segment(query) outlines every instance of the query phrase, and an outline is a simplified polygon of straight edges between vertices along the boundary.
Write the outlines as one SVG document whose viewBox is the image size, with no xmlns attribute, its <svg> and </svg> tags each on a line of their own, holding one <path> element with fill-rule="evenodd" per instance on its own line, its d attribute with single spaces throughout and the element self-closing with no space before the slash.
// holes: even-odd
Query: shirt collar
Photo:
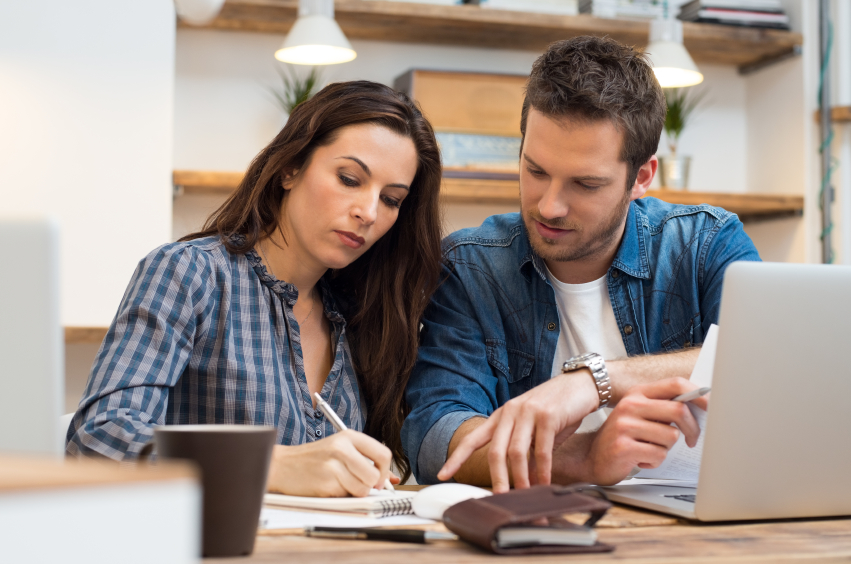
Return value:
<svg viewBox="0 0 851 564">
<path fill-rule="evenodd" d="M 648 224 L 646 216 L 642 213 L 638 205 L 634 201 L 630 203 L 623 238 L 611 267 L 616 268 L 633 277 L 644 279 L 650 279 L 650 270 L 645 235 Z"/>
<path fill-rule="evenodd" d="M 267 270 L 256 250 L 252 249 L 245 253 L 245 257 L 263 284 L 276 294 L 280 296 L 290 307 L 294 307 L 299 295 L 298 289 L 293 284 L 279 280 Z M 345 325 L 346 321 L 340 311 L 333 294 L 324 276 L 317 281 L 326 317 L 332 322 Z"/>
<path fill-rule="evenodd" d="M 547 282 L 546 269 L 543 259 L 532 249 L 521 213 L 520 225 L 521 233 L 518 244 L 518 255 L 520 259 L 518 267 L 520 271 L 529 282 L 533 270 L 539 275 L 541 279 Z"/>
<path fill-rule="evenodd" d="M 610 268 L 616 268 L 633 277 L 644 279 L 650 279 L 649 260 L 647 254 L 647 246 L 644 236 L 647 219 L 634 202 L 630 202 L 623 238 Z M 532 248 L 521 215 L 521 225 L 522 235 L 519 250 L 520 261 L 518 266 L 528 282 L 532 267 L 542 280 L 547 281 L 545 262 Z"/>
</svg>

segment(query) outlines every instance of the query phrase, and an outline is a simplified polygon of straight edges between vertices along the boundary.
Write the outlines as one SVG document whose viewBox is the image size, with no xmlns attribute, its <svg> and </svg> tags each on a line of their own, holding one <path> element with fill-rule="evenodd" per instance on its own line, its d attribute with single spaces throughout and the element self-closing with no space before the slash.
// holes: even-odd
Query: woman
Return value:
<svg viewBox="0 0 851 564">
<path fill-rule="evenodd" d="M 154 251 L 140 263 L 97 357 L 84 395 L 68 432 L 68 454 L 98 454 L 119 460 L 135 458 L 152 436 L 153 425 L 187 423 L 272 424 L 279 429 L 269 477 L 270 490 L 299 495 L 365 495 L 388 477 L 391 456 L 407 476 L 408 469 L 399 438 L 404 415 L 403 390 L 416 358 L 419 319 L 438 281 L 440 250 L 438 199 L 441 170 L 439 153 L 432 129 L 415 105 L 405 96 L 383 85 L 362 81 L 330 85 L 295 109 L 280 134 L 254 159 L 237 191 L 208 220 L 202 230 Z M 352 430 L 365 430 L 371 437 L 350 431 L 336 434 L 312 401 L 318 391 Z"/>
</svg>

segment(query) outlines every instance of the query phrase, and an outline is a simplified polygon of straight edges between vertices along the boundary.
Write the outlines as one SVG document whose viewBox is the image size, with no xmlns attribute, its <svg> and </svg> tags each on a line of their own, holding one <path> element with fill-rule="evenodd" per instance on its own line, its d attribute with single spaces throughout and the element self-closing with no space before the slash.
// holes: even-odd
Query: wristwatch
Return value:
<svg viewBox="0 0 851 564">
<path fill-rule="evenodd" d="M 562 373 L 567 373 L 586 368 L 590 369 L 599 397 L 599 407 L 605 407 L 608 403 L 612 395 L 612 388 L 610 380 L 605 364 L 604 360 L 601 355 L 592 352 L 571 358 L 565 362 L 562 367 Z"/>
</svg>

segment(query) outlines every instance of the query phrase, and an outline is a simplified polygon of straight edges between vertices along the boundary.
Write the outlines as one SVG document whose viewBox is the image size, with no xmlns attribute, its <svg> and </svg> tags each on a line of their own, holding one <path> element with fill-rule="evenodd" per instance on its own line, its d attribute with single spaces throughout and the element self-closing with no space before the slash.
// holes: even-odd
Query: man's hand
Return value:
<svg viewBox="0 0 851 564">
<path fill-rule="evenodd" d="M 618 403 L 602 427 L 598 430 L 590 448 L 587 459 L 588 473 L 586 480 L 599 485 L 611 485 L 623 480 L 635 466 L 642 468 L 655 468 L 663 462 L 669 450 L 676 443 L 681 431 L 685 436 L 686 445 L 692 447 L 696 444 L 700 433 L 700 429 L 686 403 L 669 401 L 678 395 L 697 389 L 696 385 L 682 378 L 670 378 L 653 383 L 634 387 Z M 708 397 L 704 396 L 690 402 L 703 409 L 708 409 Z"/>
<path fill-rule="evenodd" d="M 294 446 L 274 446 L 267 487 L 269 491 L 293 495 L 321 497 L 367 496 L 371 488 L 382 489 L 385 480 L 389 477 L 392 483 L 399 483 L 399 478 L 390 472 L 391 452 L 386 447 L 367 435 L 350 430 L 345 430 L 318 441 Z"/>
<path fill-rule="evenodd" d="M 599 402 L 599 395 L 589 370 L 582 370 L 558 376 L 509 401 L 493 413 L 486 422 L 467 435 L 456 447 L 437 476 L 441 480 L 449 480 L 475 451 L 489 443 L 488 460 L 493 491 L 497 493 L 509 491 L 508 459 L 515 487 L 524 488 L 530 486 L 529 465 L 529 452 L 534 449 L 533 465 L 537 474 L 537 483 L 549 485 L 551 478 L 553 449 L 575 432 L 585 416 L 597 409 Z"/>
</svg>

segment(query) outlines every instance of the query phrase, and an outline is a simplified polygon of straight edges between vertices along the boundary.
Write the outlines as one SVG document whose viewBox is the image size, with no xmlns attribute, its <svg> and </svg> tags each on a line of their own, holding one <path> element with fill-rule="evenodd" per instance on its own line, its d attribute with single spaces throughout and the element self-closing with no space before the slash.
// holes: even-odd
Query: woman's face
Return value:
<svg viewBox="0 0 851 564">
<path fill-rule="evenodd" d="M 340 129 L 334 143 L 316 149 L 306 165 L 285 187 L 290 192 L 283 205 L 282 227 L 291 250 L 296 252 L 303 266 L 316 269 L 343 268 L 357 259 L 390 229 L 398 217 L 400 205 L 407 196 L 417 170 L 418 157 L 413 141 L 384 127 L 372 124 L 359 124 Z"/>
</svg>

